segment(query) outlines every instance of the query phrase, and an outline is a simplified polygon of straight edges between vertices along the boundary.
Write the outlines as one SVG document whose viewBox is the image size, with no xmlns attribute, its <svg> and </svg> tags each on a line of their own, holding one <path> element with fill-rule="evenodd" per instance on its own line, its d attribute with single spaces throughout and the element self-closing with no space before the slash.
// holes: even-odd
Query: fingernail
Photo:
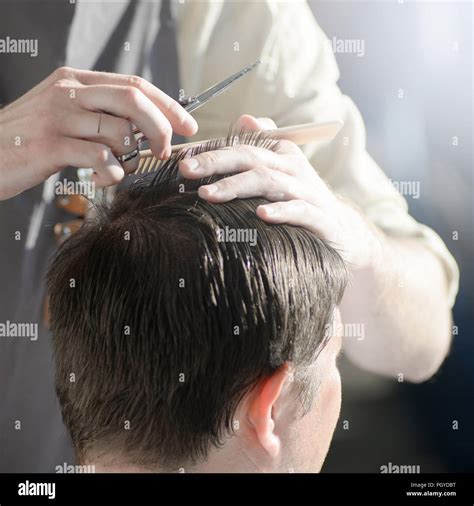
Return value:
<svg viewBox="0 0 474 506">
<path fill-rule="evenodd" d="M 268 193 L 267 196 L 268 200 L 275 201 L 280 201 L 284 200 L 285 195 L 284 192 L 274 192 L 272 193 Z"/>
<path fill-rule="evenodd" d="M 188 130 L 195 132 L 197 132 L 198 128 L 198 125 L 196 121 L 192 116 L 188 115 L 189 116 L 186 116 L 183 122 L 183 126 Z"/>
<path fill-rule="evenodd" d="M 274 209 L 270 207 L 266 207 L 268 208 L 265 208 L 265 213 L 266 211 L 267 216 L 274 216 L 276 214 Z"/>
<path fill-rule="evenodd" d="M 203 188 L 206 192 L 208 195 L 212 195 L 216 193 L 218 190 L 218 186 L 214 184 L 206 186 L 203 187 Z"/>
<path fill-rule="evenodd" d="M 199 167 L 199 161 L 195 158 L 188 158 L 190 159 L 185 159 L 183 162 L 186 164 L 187 168 L 191 171 L 196 171 Z"/>
<path fill-rule="evenodd" d="M 164 148 L 157 157 L 158 158 L 162 160 L 169 158 L 171 154 L 171 147 L 167 147 L 169 148 Z"/>
</svg>

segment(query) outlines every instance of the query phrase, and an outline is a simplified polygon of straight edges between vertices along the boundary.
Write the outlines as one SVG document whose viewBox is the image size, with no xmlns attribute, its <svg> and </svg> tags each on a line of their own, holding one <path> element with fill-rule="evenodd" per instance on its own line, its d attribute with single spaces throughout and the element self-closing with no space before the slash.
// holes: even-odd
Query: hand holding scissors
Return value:
<svg viewBox="0 0 474 506">
<path fill-rule="evenodd" d="M 148 139 L 152 152 L 159 158 L 167 158 L 172 150 L 170 144 L 173 131 L 184 136 L 190 136 L 197 132 L 197 123 L 188 112 L 199 107 L 231 85 L 238 77 L 231 78 L 199 95 L 186 100 L 185 107 L 141 77 L 101 72 L 87 71 L 64 67 L 58 69 L 24 95 L 0 111 L 0 200 L 10 198 L 40 183 L 68 166 L 93 168 L 92 182 L 100 186 L 116 184 L 128 173 L 133 172 L 138 166 L 138 146 L 134 126 Z"/>
</svg>

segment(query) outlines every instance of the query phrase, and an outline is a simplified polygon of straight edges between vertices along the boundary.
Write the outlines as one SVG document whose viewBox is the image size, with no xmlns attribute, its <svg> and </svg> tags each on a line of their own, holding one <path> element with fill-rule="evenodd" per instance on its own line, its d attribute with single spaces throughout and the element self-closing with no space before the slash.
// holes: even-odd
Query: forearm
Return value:
<svg viewBox="0 0 474 506">
<path fill-rule="evenodd" d="M 356 272 L 344 296 L 341 306 L 342 319 L 346 323 L 361 323 L 364 335 L 356 337 L 347 336 L 344 340 L 345 353 L 358 365 L 370 371 L 389 376 L 403 375 L 404 379 L 416 382 L 426 380 L 436 372 L 449 351 L 451 336 L 451 313 L 447 297 L 446 276 L 441 260 L 416 239 L 392 238 L 380 233 L 381 250 L 372 266 Z"/>
</svg>

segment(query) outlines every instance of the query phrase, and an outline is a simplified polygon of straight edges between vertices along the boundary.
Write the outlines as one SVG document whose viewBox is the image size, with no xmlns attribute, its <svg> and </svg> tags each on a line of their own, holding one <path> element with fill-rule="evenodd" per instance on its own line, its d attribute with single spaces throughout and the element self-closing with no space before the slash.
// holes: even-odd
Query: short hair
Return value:
<svg viewBox="0 0 474 506">
<path fill-rule="evenodd" d="M 328 339 L 328 329 L 347 282 L 346 266 L 336 249 L 305 229 L 288 225 L 269 225 L 255 215 L 257 205 L 269 203 L 259 197 L 212 205 L 197 196 L 198 186 L 218 178 L 194 181 L 182 179 L 177 168 L 182 157 L 238 144 L 248 144 L 275 150 L 276 143 L 262 134 L 234 131 L 225 139 L 208 143 L 171 157 L 150 181 L 147 177 L 118 193 L 112 204 L 98 203 L 96 216 L 60 246 L 52 260 L 47 275 L 50 317 L 56 373 L 56 388 L 65 425 L 69 431 L 78 459 L 119 454 L 135 465 L 170 470 L 205 460 L 211 447 L 220 447 L 233 430 L 233 418 L 238 404 L 259 380 L 267 377 L 281 365 L 289 361 L 300 372 L 311 366 Z M 250 231 L 257 235 L 256 242 L 247 241 Z"/>
</svg>

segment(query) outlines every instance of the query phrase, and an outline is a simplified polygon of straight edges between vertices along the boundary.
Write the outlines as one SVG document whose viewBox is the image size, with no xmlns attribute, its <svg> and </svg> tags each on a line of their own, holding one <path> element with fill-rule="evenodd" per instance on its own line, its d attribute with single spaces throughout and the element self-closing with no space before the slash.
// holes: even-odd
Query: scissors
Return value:
<svg viewBox="0 0 474 506">
<path fill-rule="evenodd" d="M 201 107 L 214 98 L 221 94 L 231 86 L 236 83 L 239 79 L 252 70 L 262 62 L 259 60 L 243 68 L 239 71 L 233 74 L 222 81 L 212 86 L 196 96 L 187 97 L 183 97 L 177 101 L 185 110 L 190 113 Z M 144 134 L 138 128 L 134 128 L 133 133 L 137 138 L 139 144 L 147 140 Z"/>
</svg>

